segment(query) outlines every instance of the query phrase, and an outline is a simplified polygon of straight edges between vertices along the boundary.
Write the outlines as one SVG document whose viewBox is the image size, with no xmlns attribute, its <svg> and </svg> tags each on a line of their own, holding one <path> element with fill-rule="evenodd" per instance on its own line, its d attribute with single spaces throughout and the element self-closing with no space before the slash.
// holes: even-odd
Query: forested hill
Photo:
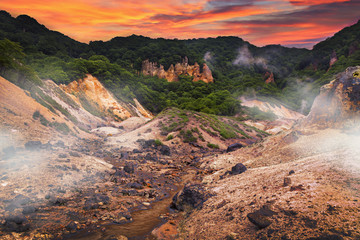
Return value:
<svg viewBox="0 0 360 240">
<path fill-rule="evenodd" d="M 13 58 L 0 55 L 0 74 L 21 85 L 23 77 L 13 74 L 20 71 L 33 74 L 33 80 L 38 76 L 42 79 L 51 79 L 58 83 L 66 84 L 83 76 L 87 73 L 95 75 L 120 99 L 130 100 L 135 96 L 151 111 L 156 113 L 169 106 L 224 115 L 232 115 L 239 111 L 238 96 L 248 95 L 279 100 L 295 110 L 305 110 L 309 108 L 321 85 L 330 80 L 332 75 L 344 70 L 347 66 L 360 65 L 359 23 L 344 29 L 330 38 L 316 45 L 313 50 L 290 48 L 275 45 L 257 47 L 237 37 L 223 37 L 185 40 L 153 39 L 141 36 L 116 37 L 107 42 L 95 41 L 85 44 L 74 40 L 60 33 L 48 29 L 29 16 L 21 15 L 15 18 L 5 11 L 0 11 L 0 48 L 5 52 L 18 52 L 17 59 L 24 65 L 10 64 Z M 179 82 L 169 83 L 164 80 L 139 74 L 143 61 L 148 59 L 163 65 L 166 69 L 171 65 L 182 61 L 186 56 L 189 60 L 189 64 L 199 63 L 200 67 L 205 61 L 212 71 L 215 83 L 192 82 L 190 76 L 181 76 Z M 274 82 L 266 84 L 265 80 L 272 74 Z"/>
</svg>

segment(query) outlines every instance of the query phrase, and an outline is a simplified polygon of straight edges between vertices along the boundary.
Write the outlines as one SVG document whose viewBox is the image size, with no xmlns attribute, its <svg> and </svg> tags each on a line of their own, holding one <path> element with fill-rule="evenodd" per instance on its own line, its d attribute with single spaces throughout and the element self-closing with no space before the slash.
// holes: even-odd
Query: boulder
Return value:
<svg viewBox="0 0 360 240">
<path fill-rule="evenodd" d="M 20 214 L 11 214 L 5 218 L 5 230 L 12 232 L 24 232 L 30 229 L 30 224 L 26 217 L 24 215 Z"/>
<path fill-rule="evenodd" d="M 131 162 L 126 162 L 124 167 L 124 171 L 127 173 L 132 174 L 135 172 L 135 164 Z"/>
<path fill-rule="evenodd" d="M 25 148 L 28 150 L 37 150 L 41 148 L 42 144 L 40 141 L 27 141 L 29 142 L 25 143 Z"/>
<path fill-rule="evenodd" d="M 231 152 L 243 147 L 243 145 L 239 143 L 236 143 L 229 145 L 226 151 L 227 152 Z"/>
<path fill-rule="evenodd" d="M 272 210 L 271 210 L 269 205 L 264 205 L 258 210 L 252 213 L 249 213 L 247 216 L 250 222 L 251 222 L 255 225 L 260 229 L 262 229 L 268 227 L 272 222 L 270 218 L 272 216 L 278 214 Z"/>
<path fill-rule="evenodd" d="M 193 209 L 202 207 L 204 202 L 210 197 L 211 197 L 211 194 L 206 191 L 202 185 L 198 184 L 187 184 L 183 189 L 174 196 L 171 205 L 171 207 L 180 211 L 190 211 Z"/>
<path fill-rule="evenodd" d="M 239 163 L 234 166 L 232 168 L 230 172 L 231 175 L 235 175 L 240 174 L 246 171 L 247 170 L 246 166 L 241 163 Z"/>
<path fill-rule="evenodd" d="M 160 148 L 160 153 L 163 155 L 170 156 L 171 154 L 170 148 L 169 147 L 165 145 L 161 145 Z"/>
</svg>

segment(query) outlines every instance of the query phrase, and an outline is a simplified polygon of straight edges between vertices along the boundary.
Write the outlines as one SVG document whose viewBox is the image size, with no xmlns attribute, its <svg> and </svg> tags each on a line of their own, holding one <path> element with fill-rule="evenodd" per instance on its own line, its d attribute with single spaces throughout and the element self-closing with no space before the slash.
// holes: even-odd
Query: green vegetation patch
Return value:
<svg viewBox="0 0 360 240">
<path fill-rule="evenodd" d="M 219 146 L 216 144 L 209 143 L 208 142 L 207 147 L 214 149 L 219 149 Z"/>
</svg>

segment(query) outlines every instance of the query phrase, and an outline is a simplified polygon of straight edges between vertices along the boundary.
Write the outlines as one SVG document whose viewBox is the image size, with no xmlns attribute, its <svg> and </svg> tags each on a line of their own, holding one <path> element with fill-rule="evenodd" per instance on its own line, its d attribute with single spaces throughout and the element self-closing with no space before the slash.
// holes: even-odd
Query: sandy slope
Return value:
<svg viewBox="0 0 360 240">
<path fill-rule="evenodd" d="M 34 112 L 37 111 L 42 115 L 50 122 L 66 123 L 72 131 L 77 131 L 84 136 L 87 135 L 73 125 L 73 123 L 67 120 L 58 112 L 58 116 L 37 102 L 32 98 L 23 90 L 0 76 L 0 124 L 2 133 L 8 136 L 10 135 L 18 141 L 23 142 L 31 140 L 40 140 L 44 143 L 48 141 L 62 138 L 61 134 L 48 127 L 41 124 L 39 120 L 35 120 L 33 117 Z M 65 141 L 72 139 L 68 138 Z"/>
</svg>

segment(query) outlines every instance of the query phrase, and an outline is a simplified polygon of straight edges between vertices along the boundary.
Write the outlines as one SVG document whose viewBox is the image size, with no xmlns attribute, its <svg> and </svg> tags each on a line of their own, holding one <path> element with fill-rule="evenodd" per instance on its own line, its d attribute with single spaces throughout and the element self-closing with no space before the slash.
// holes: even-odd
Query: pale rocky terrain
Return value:
<svg viewBox="0 0 360 240">
<path fill-rule="evenodd" d="M 255 99 L 247 99 L 243 97 L 241 99 L 241 105 L 247 107 L 254 108 L 255 107 L 264 112 L 271 112 L 278 118 L 274 121 L 256 121 L 250 120 L 246 121 L 246 124 L 253 126 L 257 128 L 265 131 L 271 134 L 276 134 L 282 131 L 291 129 L 294 124 L 300 119 L 306 117 L 300 113 L 287 108 L 279 103 L 274 103 L 266 102 Z"/>
<path fill-rule="evenodd" d="M 71 114 L 64 115 L 60 110 L 51 111 L 31 98 L 29 93 L 0 78 L 0 239 L 125 239 L 129 238 L 148 239 L 360 239 L 360 193 L 360 169 L 359 92 L 360 80 L 354 76 L 360 68 L 350 68 L 322 89 L 309 115 L 304 117 L 281 107 L 263 103 L 256 104 L 267 106 L 284 115 L 277 123 L 263 122 L 267 126 L 281 126 L 280 120 L 289 119 L 292 125 L 272 135 L 231 118 L 210 115 L 177 109 L 168 109 L 155 118 L 134 99 L 135 106 L 119 102 L 91 76 L 68 87 L 66 92 L 47 80 L 41 90 Z M 118 121 L 110 116 L 99 118 L 88 112 L 79 99 L 80 95 L 98 104 L 100 113 L 119 106 L 119 113 L 130 113 L 124 121 Z M 79 120 L 88 118 L 86 125 L 90 131 L 73 122 L 73 117 Z M 69 132 L 57 129 L 55 122 L 67 124 Z M 106 100 L 99 100 L 96 95 L 100 90 Z M 169 211 L 169 203 L 174 210 Z"/>
<path fill-rule="evenodd" d="M 358 129 L 359 103 L 359 87 L 360 80 L 353 76 L 360 68 L 349 68 L 346 72 L 340 75 L 332 82 L 322 88 L 320 96 L 316 99 L 309 116 L 298 123 L 292 129 L 270 137 L 260 143 L 217 157 L 211 156 L 203 159 L 202 167 L 213 173 L 203 178 L 202 183 L 205 189 L 201 191 L 193 190 L 193 196 L 207 196 L 201 205 L 195 209 L 188 211 L 177 236 L 181 239 L 360 239 L 360 160 L 359 153 L 360 135 Z M 247 171 L 235 172 L 233 166 L 240 163 L 246 166 Z"/>
</svg>

